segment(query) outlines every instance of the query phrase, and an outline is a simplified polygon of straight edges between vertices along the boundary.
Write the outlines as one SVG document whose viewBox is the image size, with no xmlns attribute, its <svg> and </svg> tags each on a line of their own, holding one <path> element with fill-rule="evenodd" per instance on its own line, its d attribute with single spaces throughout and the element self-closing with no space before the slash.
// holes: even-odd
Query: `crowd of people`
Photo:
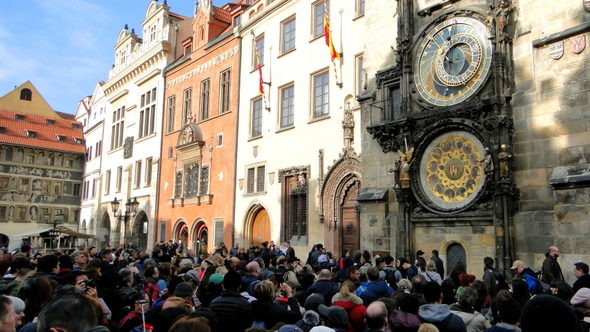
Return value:
<svg viewBox="0 0 590 332">
<path fill-rule="evenodd" d="M 214 253 L 188 251 L 170 241 L 158 243 L 150 254 L 126 247 L 115 249 L 80 248 L 66 252 L 40 253 L 25 245 L 18 253 L 0 252 L 0 332 L 87 332 L 274 331 L 337 331 L 342 332 L 365 331 L 446 331 L 493 332 L 516 331 L 587 331 L 590 324 L 590 278 L 587 264 L 580 262 L 571 267 L 577 279 L 573 286 L 567 285 L 558 261 L 559 249 L 554 246 L 549 248 L 541 271 L 537 273 L 522 261 L 516 259 L 511 267 L 513 275 L 508 278 L 494 268 L 494 260 L 488 256 L 482 261 L 482 278 L 468 273 L 464 264 L 459 262 L 445 273 L 444 264 L 435 249 L 428 260 L 420 249 L 412 259 L 404 257 L 372 257 L 368 251 L 344 251 L 338 260 L 320 244 L 315 244 L 306 259 L 298 258 L 288 240 L 277 246 L 272 241 L 248 248 L 218 246 Z"/>
</svg>

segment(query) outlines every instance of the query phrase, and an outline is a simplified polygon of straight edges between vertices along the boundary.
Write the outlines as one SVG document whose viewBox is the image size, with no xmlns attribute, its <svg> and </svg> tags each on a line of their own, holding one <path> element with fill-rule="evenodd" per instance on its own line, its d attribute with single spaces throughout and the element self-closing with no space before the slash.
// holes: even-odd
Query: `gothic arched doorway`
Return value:
<svg viewBox="0 0 590 332">
<path fill-rule="evenodd" d="M 347 190 L 340 208 L 341 221 L 340 234 L 341 250 L 347 249 L 353 252 L 360 249 L 360 227 L 359 208 L 357 199 L 359 194 L 360 182 L 356 181 Z"/>
<path fill-rule="evenodd" d="M 270 222 L 268 214 L 266 210 L 263 208 L 256 213 L 252 223 L 251 236 L 251 242 L 255 245 L 259 246 L 262 242 L 270 240 Z"/>
<path fill-rule="evenodd" d="M 111 222 L 109 214 L 105 212 L 97 230 L 97 234 L 98 246 L 96 247 L 102 248 L 109 247 L 111 244 Z"/>
<path fill-rule="evenodd" d="M 182 244 L 182 250 L 185 250 L 187 248 L 189 241 L 189 229 L 187 225 L 184 221 L 180 221 L 177 225 L 173 234 L 173 238 L 174 242 L 178 244 Z M 180 247 L 179 250 L 180 252 Z"/>
<path fill-rule="evenodd" d="M 447 266 L 449 275 L 451 271 L 452 271 L 457 263 L 460 262 L 466 267 L 467 266 L 466 261 L 466 253 L 464 248 L 461 244 L 457 243 L 451 243 L 447 248 Z"/>
<path fill-rule="evenodd" d="M 138 250 L 144 251 L 147 247 L 147 234 L 149 226 L 149 221 L 147 216 L 145 212 L 141 211 L 135 219 L 133 226 L 130 242 L 134 244 Z"/>
<path fill-rule="evenodd" d="M 194 228 L 194 243 L 195 251 L 198 253 L 202 251 L 203 251 L 207 252 L 208 248 L 208 229 L 204 221 L 200 220 L 200 222 L 199 220 Z"/>
</svg>

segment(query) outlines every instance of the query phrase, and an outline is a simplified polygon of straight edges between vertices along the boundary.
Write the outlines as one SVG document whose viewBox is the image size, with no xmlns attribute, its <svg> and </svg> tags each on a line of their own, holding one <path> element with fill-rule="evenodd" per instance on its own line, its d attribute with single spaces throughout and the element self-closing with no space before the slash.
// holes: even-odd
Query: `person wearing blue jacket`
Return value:
<svg viewBox="0 0 590 332">
<path fill-rule="evenodd" d="M 387 285 L 387 283 L 379 278 L 379 271 L 377 267 L 373 266 L 368 269 L 367 272 L 368 282 L 365 286 L 361 288 L 360 295 L 358 292 L 357 295 L 363 300 L 363 304 L 366 306 L 378 299 L 382 297 L 390 297 L 393 292 L 393 288 Z"/>
</svg>

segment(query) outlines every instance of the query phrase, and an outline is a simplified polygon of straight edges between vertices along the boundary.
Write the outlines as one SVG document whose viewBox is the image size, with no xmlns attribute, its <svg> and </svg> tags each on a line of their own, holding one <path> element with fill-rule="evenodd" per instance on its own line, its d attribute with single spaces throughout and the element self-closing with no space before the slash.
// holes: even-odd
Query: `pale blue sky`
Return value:
<svg viewBox="0 0 590 332">
<path fill-rule="evenodd" d="M 30 80 L 55 110 L 67 113 L 74 113 L 79 100 L 92 93 L 97 81 L 107 79 L 109 69 L 115 61 L 113 49 L 120 29 L 126 24 L 140 32 L 140 24 L 151 0 L 0 0 L 0 97 L 26 81 Z M 191 17 L 194 9 L 194 0 L 167 0 L 172 12 Z M 221 5 L 232 0 L 213 0 L 214 5 Z"/>
</svg>

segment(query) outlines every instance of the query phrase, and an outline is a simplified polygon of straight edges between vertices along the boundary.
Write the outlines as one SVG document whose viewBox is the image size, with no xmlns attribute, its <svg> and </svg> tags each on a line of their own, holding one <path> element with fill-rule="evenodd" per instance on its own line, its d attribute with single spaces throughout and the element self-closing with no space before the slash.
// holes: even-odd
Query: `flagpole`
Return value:
<svg viewBox="0 0 590 332">
<path fill-rule="evenodd" d="M 343 18 L 343 8 L 340 8 L 339 15 L 340 13 L 340 51 L 341 49 L 339 60 L 339 64 L 341 76 L 340 77 L 340 82 L 339 84 L 337 83 L 340 88 L 342 89 L 343 85 L 342 77 L 343 69 L 342 71 L 343 63 L 343 37 L 342 39 L 343 33 L 343 24 L 342 26 Z"/>
</svg>

